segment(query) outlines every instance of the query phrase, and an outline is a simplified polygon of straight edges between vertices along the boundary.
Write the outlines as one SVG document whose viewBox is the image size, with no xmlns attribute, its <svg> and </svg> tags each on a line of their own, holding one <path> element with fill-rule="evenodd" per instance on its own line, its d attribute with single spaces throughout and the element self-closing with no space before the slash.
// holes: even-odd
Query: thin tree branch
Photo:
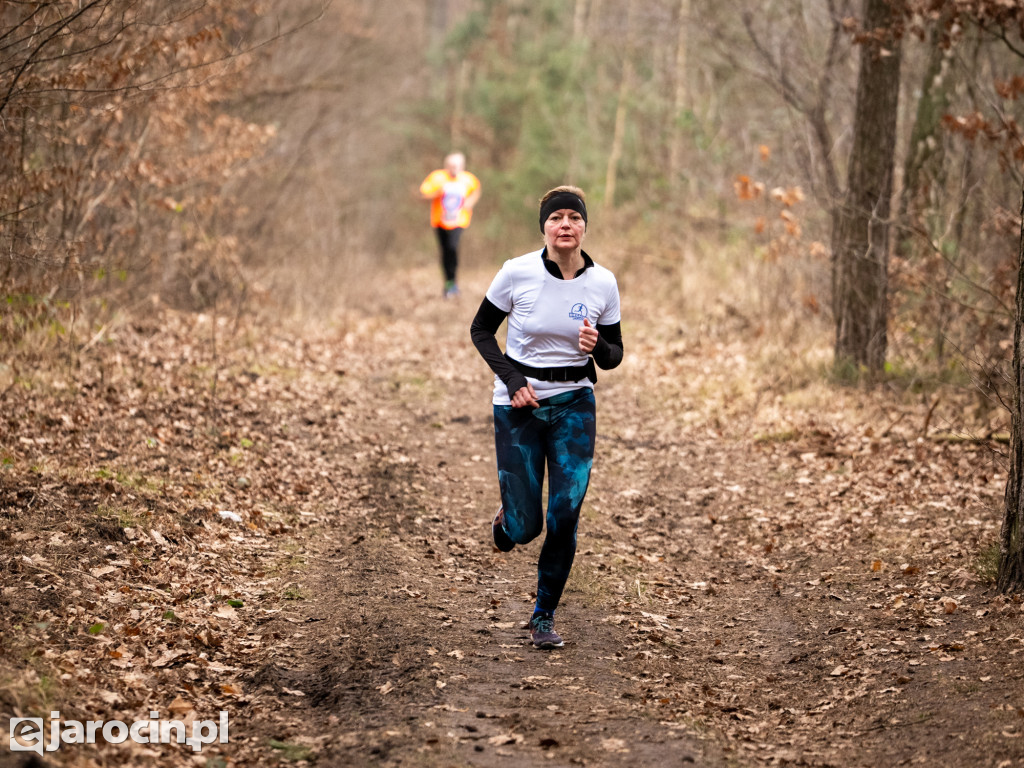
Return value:
<svg viewBox="0 0 1024 768">
<path fill-rule="evenodd" d="M 65 20 L 56 25 L 52 33 L 36 46 L 32 52 L 21 65 L 8 88 L 6 93 L 0 100 L 0 115 L 2 115 L 11 98 L 17 83 L 34 61 L 35 56 L 44 48 L 75 20 L 83 15 L 104 0 L 93 0 L 85 5 Z"/>
</svg>

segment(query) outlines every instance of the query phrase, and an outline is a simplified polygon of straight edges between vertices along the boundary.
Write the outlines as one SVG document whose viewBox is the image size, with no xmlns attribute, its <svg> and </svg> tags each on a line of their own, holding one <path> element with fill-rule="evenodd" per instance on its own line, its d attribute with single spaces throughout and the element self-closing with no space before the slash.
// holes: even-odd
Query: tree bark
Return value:
<svg viewBox="0 0 1024 768">
<path fill-rule="evenodd" d="M 1024 324 L 1024 261 L 1024 190 L 1022 190 L 1022 202 L 1021 209 L 1022 221 L 1018 259 L 1018 274 L 1015 310 L 1012 372 L 1013 382 L 1013 394 L 1011 404 L 1010 464 L 1005 493 L 1004 515 L 1000 539 L 1000 552 L 997 579 L 998 588 L 1004 593 L 1024 589 L 1024 483 L 1024 435 L 1022 429 L 1024 382 L 1024 361 L 1022 357 L 1022 331 Z"/>
<path fill-rule="evenodd" d="M 674 75 L 674 94 L 671 126 L 668 176 L 670 187 L 678 192 L 682 165 L 683 143 L 683 133 L 681 129 L 683 117 L 689 106 L 688 79 L 687 75 L 688 63 L 688 26 L 690 22 L 691 4 L 692 0 L 679 0 Z"/>
<path fill-rule="evenodd" d="M 897 253 L 912 254 L 913 227 L 922 226 L 931 239 L 939 235 L 936 222 L 939 217 L 938 200 L 944 191 L 945 173 L 945 155 L 941 132 L 941 122 L 947 111 L 950 101 L 950 86 L 949 63 L 952 57 L 952 51 L 943 47 L 940 41 L 948 19 L 945 15 L 934 23 L 929 36 L 929 57 L 921 88 L 921 92 L 904 167 L 903 182 L 899 208 L 898 221 L 910 227 L 904 230 L 897 247 Z"/>
<path fill-rule="evenodd" d="M 463 139 L 463 125 L 465 118 L 465 97 L 470 79 L 471 62 L 469 58 L 465 58 L 459 63 L 455 83 L 455 91 L 450 130 L 450 146 L 454 148 L 461 147 Z"/>
<path fill-rule="evenodd" d="M 624 143 L 627 106 L 633 77 L 632 50 L 632 29 L 635 0 L 630 0 L 627 11 L 626 45 L 623 58 L 621 78 L 619 87 L 613 137 L 606 170 L 604 203 L 609 211 L 614 209 L 618 166 Z"/>
<path fill-rule="evenodd" d="M 430 38 L 430 45 L 440 45 L 443 41 L 448 29 L 448 0 L 432 0 L 428 5 L 428 11 Z"/>
<path fill-rule="evenodd" d="M 587 12 L 587 0 L 575 0 L 573 19 L 573 42 L 578 45 L 582 43 L 585 32 L 585 23 Z"/>
<path fill-rule="evenodd" d="M 901 0 L 864 0 L 864 28 L 869 39 L 862 44 L 854 124 L 854 140 L 849 169 L 849 181 L 845 197 L 834 211 L 832 236 L 834 321 L 836 327 L 835 358 L 837 368 L 849 365 L 877 374 L 884 369 L 887 345 L 887 295 L 890 218 L 900 76 L 900 41 L 890 31 Z"/>
</svg>

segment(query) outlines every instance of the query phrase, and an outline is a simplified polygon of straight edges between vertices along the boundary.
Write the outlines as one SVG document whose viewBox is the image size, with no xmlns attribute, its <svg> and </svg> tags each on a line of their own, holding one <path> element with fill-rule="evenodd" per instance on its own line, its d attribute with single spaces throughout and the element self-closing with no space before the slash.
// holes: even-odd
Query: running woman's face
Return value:
<svg viewBox="0 0 1024 768">
<path fill-rule="evenodd" d="M 580 248 L 585 234 L 586 224 L 581 214 L 573 209 L 561 209 L 551 213 L 544 223 L 544 235 L 545 243 L 549 250 L 553 250 L 561 252 L 571 252 Z"/>
</svg>

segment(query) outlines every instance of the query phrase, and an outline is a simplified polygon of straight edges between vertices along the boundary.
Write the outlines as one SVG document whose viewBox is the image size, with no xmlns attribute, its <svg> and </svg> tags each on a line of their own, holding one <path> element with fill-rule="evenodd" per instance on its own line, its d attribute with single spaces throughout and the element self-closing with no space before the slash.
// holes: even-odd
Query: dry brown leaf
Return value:
<svg viewBox="0 0 1024 768">
<path fill-rule="evenodd" d="M 627 753 L 630 751 L 623 739 L 617 738 L 607 738 L 601 740 L 601 748 L 606 751 L 616 753 Z"/>
<path fill-rule="evenodd" d="M 181 657 L 189 655 L 188 651 L 178 649 L 166 650 L 163 654 L 151 663 L 151 666 L 158 668 L 164 667 Z"/>
<path fill-rule="evenodd" d="M 182 716 L 193 710 L 193 705 L 185 700 L 179 695 L 171 703 L 168 707 L 168 711 L 176 715 Z"/>
<path fill-rule="evenodd" d="M 522 744 L 526 739 L 520 734 L 509 732 L 510 733 L 499 734 L 491 737 L 487 740 L 490 745 L 501 746 L 513 744 Z"/>
</svg>

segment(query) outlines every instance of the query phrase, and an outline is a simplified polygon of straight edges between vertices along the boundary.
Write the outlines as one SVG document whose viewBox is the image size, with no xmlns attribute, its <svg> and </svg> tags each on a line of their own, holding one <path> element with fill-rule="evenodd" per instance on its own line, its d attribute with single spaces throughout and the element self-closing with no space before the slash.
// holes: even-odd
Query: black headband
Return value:
<svg viewBox="0 0 1024 768">
<path fill-rule="evenodd" d="M 547 200 L 541 205 L 539 219 L 541 233 L 544 233 L 544 226 L 545 222 L 552 212 L 564 209 L 570 209 L 580 213 L 585 223 L 587 223 L 587 211 L 584 201 L 578 196 L 570 192 L 563 191 L 557 193 Z"/>
</svg>

